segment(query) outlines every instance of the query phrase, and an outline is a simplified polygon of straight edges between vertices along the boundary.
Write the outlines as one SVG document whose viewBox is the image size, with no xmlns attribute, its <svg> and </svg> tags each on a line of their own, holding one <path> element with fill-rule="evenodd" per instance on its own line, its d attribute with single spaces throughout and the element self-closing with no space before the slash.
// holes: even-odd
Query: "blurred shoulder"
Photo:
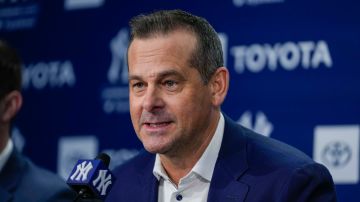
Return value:
<svg viewBox="0 0 360 202">
<path fill-rule="evenodd" d="M 16 191 L 15 196 L 19 198 L 24 198 L 28 201 L 72 201 L 76 195 L 69 187 L 64 180 L 57 175 L 43 168 L 36 165 L 30 160 L 24 157 L 25 162 L 21 180 L 18 185 Z"/>
</svg>

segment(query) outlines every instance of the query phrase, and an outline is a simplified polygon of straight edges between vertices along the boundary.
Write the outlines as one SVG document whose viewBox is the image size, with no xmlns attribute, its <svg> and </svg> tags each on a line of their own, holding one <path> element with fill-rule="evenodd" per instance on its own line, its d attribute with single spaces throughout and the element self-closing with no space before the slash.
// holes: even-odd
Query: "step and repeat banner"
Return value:
<svg viewBox="0 0 360 202">
<path fill-rule="evenodd" d="M 360 101 L 360 2 L 353 0 L 338 1 L 332 0 L 196 0 L 127 0 L 120 1 L 112 0 L 0 0 L 0 38 L 5 39 L 18 50 L 24 62 L 23 77 L 24 106 L 13 124 L 12 136 L 17 147 L 36 163 L 53 171 L 66 178 L 78 158 L 93 158 L 100 152 L 106 151 L 112 158 L 111 167 L 118 165 L 137 154 L 142 147 L 133 130 L 129 114 L 126 53 L 129 40 L 129 19 L 136 15 L 162 9 L 182 9 L 206 18 L 218 32 L 223 46 L 225 62 L 230 72 L 230 90 L 223 107 L 223 112 L 241 124 L 258 132 L 263 135 L 283 141 L 300 149 L 317 161 L 323 163 L 332 173 L 337 189 L 339 201 L 351 202 L 360 200 L 359 167 Z"/>
</svg>

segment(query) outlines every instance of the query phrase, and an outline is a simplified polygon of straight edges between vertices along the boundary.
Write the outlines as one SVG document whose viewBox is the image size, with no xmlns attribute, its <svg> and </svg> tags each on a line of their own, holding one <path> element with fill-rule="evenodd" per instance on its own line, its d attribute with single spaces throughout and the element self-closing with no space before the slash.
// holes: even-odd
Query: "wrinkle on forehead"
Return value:
<svg viewBox="0 0 360 202">
<path fill-rule="evenodd" d="M 135 56 L 137 58 L 136 62 L 138 63 L 136 64 L 143 64 L 150 63 L 154 62 L 155 63 L 163 61 L 170 60 L 169 56 L 170 57 L 174 57 L 174 59 L 179 59 L 181 58 L 177 58 L 176 54 L 172 53 L 175 51 L 171 51 L 167 48 L 161 47 L 156 47 L 146 50 L 139 50 Z"/>
<path fill-rule="evenodd" d="M 170 55 L 188 59 L 191 54 L 191 52 L 195 50 L 195 47 L 197 43 L 197 39 L 193 34 L 182 30 L 165 35 L 160 35 L 156 37 L 141 39 L 136 38 L 132 42 L 129 48 L 129 56 L 135 57 L 142 57 L 146 58 L 162 54 L 166 55 Z"/>
<path fill-rule="evenodd" d="M 188 62 L 192 52 L 196 44 L 196 38 L 191 34 L 187 32 L 175 32 L 168 35 L 145 39 L 135 39 L 130 46 L 128 54 L 129 58 L 128 65 L 129 63 L 129 80 L 131 77 L 130 75 L 138 77 L 145 77 L 152 78 L 156 77 L 163 71 L 171 69 L 178 69 L 180 72 L 182 68 L 186 67 L 190 68 Z"/>
</svg>

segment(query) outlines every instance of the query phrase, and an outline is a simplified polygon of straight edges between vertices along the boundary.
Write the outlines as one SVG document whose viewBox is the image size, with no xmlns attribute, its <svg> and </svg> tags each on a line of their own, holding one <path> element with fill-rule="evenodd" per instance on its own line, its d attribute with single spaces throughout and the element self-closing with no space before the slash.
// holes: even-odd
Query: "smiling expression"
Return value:
<svg viewBox="0 0 360 202">
<path fill-rule="evenodd" d="M 214 107 L 212 102 L 210 86 L 204 84 L 199 73 L 195 68 L 190 66 L 188 61 L 196 46 L 196 39 L 194 35 L 186 31 L 178 30 L 165 35 L 160 34 L 146 39 L 139 39 L 135 38 L 130 45 L 128 53 L 129 75 L 130 101 L 130 110 L 132 122 L 136 133 L 143 144 L 146 150 L 152 153 L 175 155 L 180 152 L 196 147 L 210 131 L 210 123 Z"/>
</svg>

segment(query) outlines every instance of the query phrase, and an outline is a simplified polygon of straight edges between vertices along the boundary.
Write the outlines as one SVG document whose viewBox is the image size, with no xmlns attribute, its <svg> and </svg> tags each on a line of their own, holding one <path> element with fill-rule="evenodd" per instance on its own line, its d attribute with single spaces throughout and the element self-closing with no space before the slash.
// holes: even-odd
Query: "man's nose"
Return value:
<svg viewBox="0 0 360 202">
<path fill-rule="evenodd" d="M 154 86 L 149 86 L 146 91 L 146 93 L 143 102 L 143 107 L 146 111 L 150 112 L 156 109 L 161 108 L 164 106 L 164 102 L 159 89 L 158 89 Z"/>
</svg>

